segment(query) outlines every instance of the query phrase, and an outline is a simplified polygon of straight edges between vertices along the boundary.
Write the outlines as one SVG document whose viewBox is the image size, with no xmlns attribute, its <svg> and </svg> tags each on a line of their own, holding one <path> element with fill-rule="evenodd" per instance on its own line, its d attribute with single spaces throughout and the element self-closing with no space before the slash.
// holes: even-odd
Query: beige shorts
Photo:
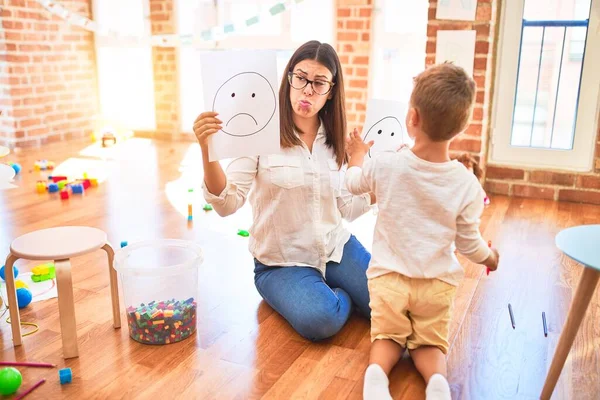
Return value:
<svg viewBox="0 0 600 400">
<path fill-rule="evenodd" d="M 449 325 L 453 308 L 456 287 L 437 279 L 413 279 L 397 273 L 388 273 L 368 281 L 370 296 L 371 318 L 371 342 L 380 339 L 390 339 L 408 349 L 415 349 L 421 346 L 436 346 L 446 355 L 448 348 Z"/>
</svg>

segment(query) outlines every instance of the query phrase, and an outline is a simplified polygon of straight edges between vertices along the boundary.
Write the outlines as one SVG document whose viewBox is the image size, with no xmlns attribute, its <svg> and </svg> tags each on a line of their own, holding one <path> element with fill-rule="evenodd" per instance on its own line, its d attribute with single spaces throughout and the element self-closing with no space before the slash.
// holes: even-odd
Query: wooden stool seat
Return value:
<svg viewBox="0 0 600 400">
<path fill-rule="evenodd" d="M 108 242 L 106 233 L 99 229 L 82 226 L 66 226 L 40 230 L 28 233 L 17 238 L 11 243 L 10 252 L 5 265 L 5 274 L 14 346 L 21 345 L 22 341 L 14 277 L 11 272 L 16 259 L 43 260 L 54 260 L 57 285 L 59 311 L 64 358 L 78 357 L 78 353 L 75 314 L 73 295 L 70 259 L 100 249 L 106 250 L 108 256 L 109 274 L 113 315 L 113 328 L 120 328 L 120 319 L 118 293 L 118 284 L 116 272 L 113 267 L 114 251 Z"/>
<path fill-rule="evenodd" d="M 107 234 L 101 230 L 94 228 L 82 226 L 66 226 L 39 230 L 28 233 L 19 237 L 12 242 L 10 248 L 10 252 L 19 258 L 34 260 L 46 260 L 67 259 L 82 255 L 102 248 L 107 242 Z"/>
</svg>

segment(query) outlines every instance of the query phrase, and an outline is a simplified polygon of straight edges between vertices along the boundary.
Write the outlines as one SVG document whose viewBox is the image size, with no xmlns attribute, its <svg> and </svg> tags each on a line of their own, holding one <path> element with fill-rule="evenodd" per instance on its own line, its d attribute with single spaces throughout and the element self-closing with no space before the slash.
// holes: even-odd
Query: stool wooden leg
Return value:
<svg viewBox="0 0 600 400">
<path fill-rule="evenodd" d="M 110 279 L 111 295 L 113 318 L 113 325 L 115 329 L 119 328 L 121 327 L 120 310 L 119 303 L 118 282 L 116 270 L 113 268 L 114 252 L 113 248 L 108 243 L 103 246 L 103 248 L 106 252 L 108 257 L 109 275 Z"/>
<path fill-rule="evenodd" d="M 600 272 L 591 268 L 585 268 L 580 279 L 562 332 L 542 391 L 540 399 L 545 400 L 550 399 L 561 373 L 563 367 L 579 328 L 581 322 L 587 310 L 590 301 L 594 293 L 598 281 L 600 277 Z"/>
<path fill-rule="evenodd" d="M 10 253 L 5 262 L 5 279 L 7 286 L 8 305 L 9 309 L 13 342 L 14 346 L 18 346 L 22 344 L 22 339 L 20 325 L 20 317 L 16 294 L 16 287 L 13 272 L 13 265 L 18 258 Z"/>
<path fill-rule="evenodd" d="M 64 359 L 78 357 L 78 351 L 76 325 L 76 321 L 72 283 L 70 259 L 55 260 L 55 266 L 57 285 L 59 312 L 63 350 Z"/>
</svg>

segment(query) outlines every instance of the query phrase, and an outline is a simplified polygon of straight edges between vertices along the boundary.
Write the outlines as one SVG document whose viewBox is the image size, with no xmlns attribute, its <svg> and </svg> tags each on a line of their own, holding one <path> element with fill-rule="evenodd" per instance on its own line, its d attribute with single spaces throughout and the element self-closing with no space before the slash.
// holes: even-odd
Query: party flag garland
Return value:
<svg viewBox="0 0 600 400">
<path fill-rule="evenodd" d="M 185 34 L 187 35 L 170 34 L 143 36 L 128 36 L 120 35 L 119 32 L 101 27 L 94 21 L 88 18 L 72 12 L 60 4 L 60 2 L 55 0 L 37 0 L 35 1 L 52 14 L 64 20 L 71 25 L 76 26 L 101 36 L 107 36 L 117 38 L 131 44 L 150 44 L 157 47 L 175 47 L 183 45 L 191 45 L 198 42 L 207 41 L 216 41 L 221 40 L 230 35 L 241 32 L 250 27 L 259 23 L 263 20 L 280 14 L 291 8 L 294 4 L 300 3 L 304 0 L 290 0 L 278 1 L 271 6 L 264 9 L 256 15 L 250 16 L 239 21 L 231 22 L 221 26 L 214 26 L 202 31 L 199 35 Z"/>
</svg>

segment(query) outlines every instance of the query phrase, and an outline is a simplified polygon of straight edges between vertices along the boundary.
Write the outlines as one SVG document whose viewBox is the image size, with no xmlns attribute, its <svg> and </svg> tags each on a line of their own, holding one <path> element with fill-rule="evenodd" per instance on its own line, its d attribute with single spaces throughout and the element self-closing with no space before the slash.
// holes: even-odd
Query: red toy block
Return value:
<svg viewBox="0 0 600 400">
<path fill-rule="evenodd" d="M 48 178 L 53 180 L 52 181 L 56 183 L 63 180 L 67 180 L 67 177 L 65 176 L 52 176 Z"/>
<path fill-rule="evenodd" d="M 64 200 L 67 199 L 69 199 L 69 193 L 67 189 L 62 189 L 64 190 L 61 190 L 60 194 L 60 198 Z"/>
</svg>

